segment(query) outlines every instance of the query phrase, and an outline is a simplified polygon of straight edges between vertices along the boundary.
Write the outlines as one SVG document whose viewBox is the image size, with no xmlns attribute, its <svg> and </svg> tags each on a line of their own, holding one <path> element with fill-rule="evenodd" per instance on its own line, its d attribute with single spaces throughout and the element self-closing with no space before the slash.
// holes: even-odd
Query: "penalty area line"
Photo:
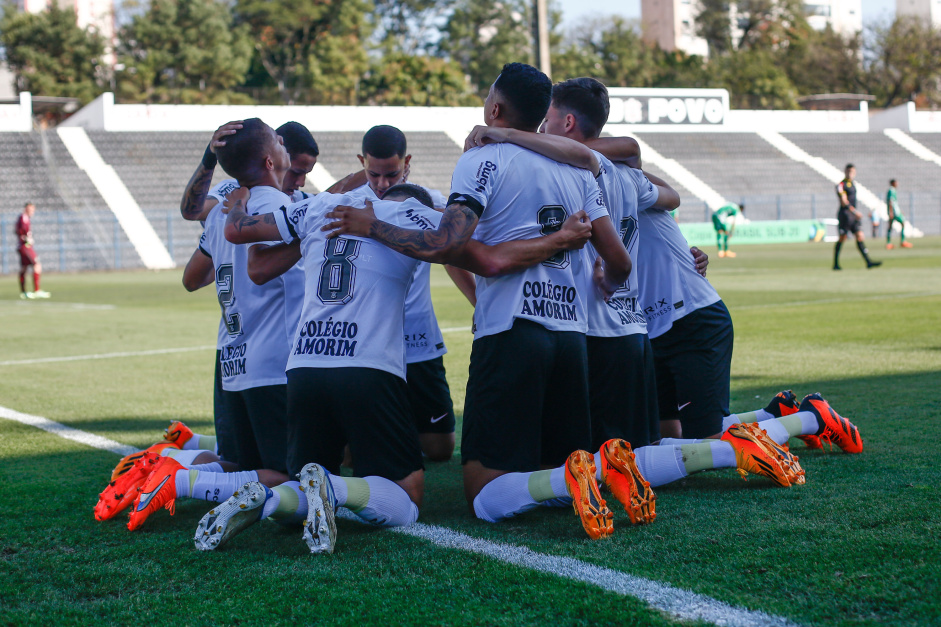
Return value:
<svg viewBox="0 0 941 627">
<path fill-rule="evenodd" d="M 147 356 L 209 350 L 215 350 L 215 346 L 208 345 L 203 346 L 147 350 L 145 351 L 122 352 L 56 357 L 40 358 L 6 361 L 0 361 L 0 366 L 7 366 L 64 362 L 131 357 Z"/>
<path fill-rule="evenodd" d="M 738 608 L 706 596 L 619 571 L 594 565 L 572 558 L 538 553 L 526 547 L 492 542 L 464 534 L 444 527 L 422 523 L 414 523 L 408 527 L 394 528 L 390 531 L 430 542 L 439 547 L 477 553 L 506 563 L 556 576 L 586 583 L 614 593 L 639 599 L 674 618 L 689 621 L 704 621 L 730 627 L 795 627 L 799 624 L 785 618 L 743 608 Z M 0 418 L 5 418 L 36 427 L 58 436 L 101 450 L 105 450 L 123 456 L 137 451 L 137 449 L 42 417 L 26 414 L 0 406 Z M 344 510 L 340 512 L 340 517 L 362 521 Z"/>
</svg>

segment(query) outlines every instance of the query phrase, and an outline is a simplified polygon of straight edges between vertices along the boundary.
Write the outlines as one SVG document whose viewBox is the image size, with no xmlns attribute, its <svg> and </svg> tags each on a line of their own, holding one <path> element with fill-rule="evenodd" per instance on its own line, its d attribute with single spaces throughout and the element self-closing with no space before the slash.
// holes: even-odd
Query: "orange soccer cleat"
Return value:
<svg viewBox="0 0 941 627">
<path fill-rule="evenodd" d="M 776 448 L 777 445 L 773 443 L 758 423 L 741 423 L 730 426 L 720 438 L 730 443 L 735 451 L 737 469 L 742 478 L 747 480 L 747 473 L 764 475 L 770 478 L 781 487 L 790 487 L 791 482 L 781 463 L 782 459 Z"/>
<path fill-rule="evenodd" d="M 580 517 L 583 527 L 591 539 L 599 539 L 613 533 L 613 515 L 602 498 L 595 478 L 596 474 L 596 469 L 593 456 L 585 450 L 576 450 L 568 457 L 565 467 L 565 478 L 567 489 L 573 500 L 572 504 L 575 511 Z"/>
<path fill-rule="evenodd" d="M 789 390 L 785 390 L 775 395 L 769 404 L 765 409 L 765 411 L 778 418 L 799 412 L 799 404 L 793 391 Z"/>
<path fill-rule="evenodd" d="M 150 474 L 159 463 L 162 457 L 157 453 L 146 451 L 134 461 L 130 470 L 109 483 L 99 496 L 99 500 L 94 509 L 95 518 L 99 521 L 108 520 L 125 509 L 133 503 Z"/>
<path fill-rule="evenodd" d="M 176 472 L 186 468 L 170 457 L 164 457 L 153 470 L 142 487 L 133 505 L 128 524 L 128 529 L 132 531 L 140 528 L 149 516 L 161 508 L 166 508 L 172 516 L 175 510 L 176 488 Z"/>
<path fill-rule="evenodd" d="M 821 441 L 819 437 L 815 435 L 801 435 L 797 438 L 803 441 L 808 449 L 822 449 L 823 447 Z"/>
<path fill-rule="evenodd" d="M 856 426 L 836 413 L 829 404 L 820 394 L 816 393 L 805 396 L 800 405 L 800 410 L 814 412 L 822 429 L 817 435 L 821 441 L 826 441 L 830 443 L 836 443 L 845 453 L 861 453 L 863 449 L 863 442 Z"/>
<path fill-rule="evenodd" d="M 907 242 L 901 242 L 901 247 L 904 248 L 912 248 L 913 246 L 911 243 L 906 241 Z"/>
<path fill-rule="evenodd" d="M 129 454 L 120 460 L 112 472 L 111 481 L 115 481 L 119 477 L 130 470 L 134 466 L 134 462 L 142 457 L 148 452 L 159 453 L 167 448 L 172 448 L 179 449 L 180 447 L 170 442 L 161 442 L 152 445 L 146 449 Z"/>
<path fill-rule="evenodd" d="M 614 496 L 623 504 L 633 525 L 652 523 L 656 518 L 655 506 L 656 502 L 656 495 L 636 465 L 635 456 L 629 443 L 621 439 L 612 439 L 603 444 L 600 451 L 603 481 Z"/>
<path fill-rule="evenodd" d="M 165 431 L 164 440 L 180 448 L 194 436 L 193 431 L 180 421 L 173 421 Z"/>
</svg>

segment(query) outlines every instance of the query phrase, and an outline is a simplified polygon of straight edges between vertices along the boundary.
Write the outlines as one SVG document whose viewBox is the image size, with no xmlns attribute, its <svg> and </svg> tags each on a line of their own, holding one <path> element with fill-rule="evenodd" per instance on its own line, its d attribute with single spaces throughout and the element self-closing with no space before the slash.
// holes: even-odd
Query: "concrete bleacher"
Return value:
<svg viewBox="0 0 941 627">
<path fill-rule="evenodd" d="M 43 154 L 41 140 L 38 133 L 26 132 L 0 132 L 0 188 L 3 192 L 0 196 L 0 213 L 9 214 L 17 214 L 21 212 L 24 204 L 29 201 L 44 209 L 55 210 L 65 209 L 66 205 L 55 189 Z"/>
</svg>

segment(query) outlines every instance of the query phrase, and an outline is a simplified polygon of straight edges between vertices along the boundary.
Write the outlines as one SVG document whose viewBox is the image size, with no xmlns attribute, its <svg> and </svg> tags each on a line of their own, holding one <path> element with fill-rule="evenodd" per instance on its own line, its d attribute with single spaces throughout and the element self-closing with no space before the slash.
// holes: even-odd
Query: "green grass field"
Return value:
<svg viewBox="0 0 941 627">
<path fill-rule="evenodd" d="M 745 482 L 732 470 L 700 474 L 659 489 L 656 523 L 632 529 L 623 511 L 615 511 L 615 536 L 590 542 L 571 510 L 539 510 L 495 526 L 477 521 L 465 510 L 458 462 L 430 465 L 421 522 L 452 529 L 476 538 L 527 547 L 541 554 L 568 557 L 685 589 L 731 604 L 810 625 L 941 624 L 941 454 L 941 238 L 916 240 L 912 251 L 873 251 L 886 265 L 867 272 L 852 246 L 844 249 L 842 273 L 830 271 L 832 246 L 822 244 L 740 247 L 735 260 L 713 258 L 708 275 L 732 311 L 736 334 L 732 387 L 732 411 L 754 410 L 783 388 L 793 388 L 800 396 L 818 390 L 861 430 L 866 450 L 858 456 L 809 450 L 792 440 L 808 478 L 806 485 L 781 490 L 760 476 Z M 336 554 L 311 557 L 297 530 L 261 522 L 215 554 L 197 553 L 191 539 L 198 520 L 211 507 L 202 501 L 179 501 L 175 517 L 159 511 L 136 533 L 127 532 L 122 518 L 98 524 L 91 511 L 118 457 L 0 417 L 0 624 L 327 624 L 504 625 L 673 624 L 669 617 L 632 597 L 396 533 L 341 520 Z M 129 445 L 143 447 L 157 441 L 170 420 L 182 419 L 198 432 L 211 433 L 212 348 L 219 313 L 213 292 L 187 294 L 180 285 L 181 271 L 46 276 L 43 287 L 53 293 L 51 301 L 18 301 L 14 276 L 5 277 L 0 302 L 0 406 L 43 417 Z M 450 351 L 446 359 L 456 409 L 462 408 L 470 342 L 470 307 L 437 268 L 433 276 L 436 308 Z M 21 360 L 178 349 L 191 351 L 25 364 Z"/>
</svg>

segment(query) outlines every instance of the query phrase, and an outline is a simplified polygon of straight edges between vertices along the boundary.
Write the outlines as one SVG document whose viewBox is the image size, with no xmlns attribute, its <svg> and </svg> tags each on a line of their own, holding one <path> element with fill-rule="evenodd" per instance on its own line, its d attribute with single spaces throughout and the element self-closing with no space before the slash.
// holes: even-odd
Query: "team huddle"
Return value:
<svg viewBox="0 0 941 627">
<path fill-rule="evenodd" d="M 863 451 L 858 430 L 816 393 L 799 400 L 789 390 L 777 394 L 766 408 L 732 416 L 729 407 L 733 328 L 728 309 L 705 277 L 707 258 L 689 246 L 670 213 L 681 201 L 668 183 L 644 171 L 636 140 L 599 137 L 608 117 L 608 91 L 595 79 L 579 78 L 554 84 L 531 65 L 506 64 L 484 103 L 485 125 L 474 128 L 453 173 L 449 196 L 409 182 L 410 157 L 404 133 L 391 126 L 375 126 L 362 138 L 361 170 L 313 197 L 300 191 L 320 152 L 308 129 L 292 121 L 274 130 L 259 119 L 231 122 L 217 129 L 183 196 L 183 218 L 204 221 L 204 233 L 183 274 L 188 291 L 215 284 L 222 314 L 218 331 L 214 399 L 215 436 L 197 434 L 178 421 L 168 428 L 163 441 L 120 461 L 94 512 L 103 521 L 130 507 L 130 531 L 179 498 L 197 498 L 215 503 L 196 528 L 195 548 L 213 551 L 262 518 L 301 527 L 311 553 L 334 551 L 337 509 L 344 508 L 370 525 L 403 526 L 417 521 L 423 499 L 425 462 L 449 460 L 455 447 L 455 417 L 443 361 L 446 349 L 430 297 L 430 263 L 444 264 L 448 274 L 474 306 L 474 334 L 463 415 L 461 458 L 467 505 L 478 519 L 495 523 L 538 507 L 572 507 L 591 539 L 611 535 L 614 517 L 600 488 L 622 504 L 632 524 L 649 524 L 657 518 L 654 488 L 706 469 L 730 468 L 767 477 L 782 488 L 805 483 L 805 473 L 786 443 L 793 436 L 818 449 L 824 440 L 852 454 Z M 210 189 L 216 163 L 232 178 Z"/>
</svg>

